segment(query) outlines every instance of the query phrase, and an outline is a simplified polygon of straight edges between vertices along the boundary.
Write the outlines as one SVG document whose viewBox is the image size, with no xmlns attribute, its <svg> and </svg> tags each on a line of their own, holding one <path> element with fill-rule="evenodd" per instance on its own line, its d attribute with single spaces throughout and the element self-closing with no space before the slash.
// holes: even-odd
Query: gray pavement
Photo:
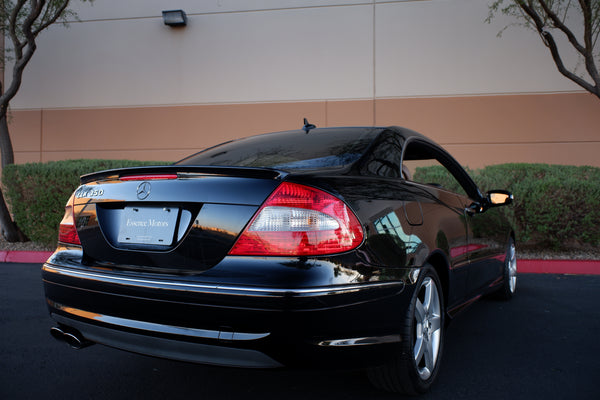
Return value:
<svg viewBox="0 0 600 400">
<path fill-rule="evenodd" d="M 0 399 L 287 399 L 391 399 L 400 397 L 372 389 L 366 377 L 360 371 L 327 371 L 251 370 L 210 367 L 157 359 L 128 353 L 97 345 L 78 351 L 72 350 L 51 338 L 47 330 L 53 325 L 45 309 L 39 264 L 7 264 L 0 264 Z M 600 399 L 600 276 L 521 275 L 517 295 L 510 303 L 484 299 L 456 319 L 448 328 L 442 369 L 433 390 L 420 399 Z"/>
</svg>

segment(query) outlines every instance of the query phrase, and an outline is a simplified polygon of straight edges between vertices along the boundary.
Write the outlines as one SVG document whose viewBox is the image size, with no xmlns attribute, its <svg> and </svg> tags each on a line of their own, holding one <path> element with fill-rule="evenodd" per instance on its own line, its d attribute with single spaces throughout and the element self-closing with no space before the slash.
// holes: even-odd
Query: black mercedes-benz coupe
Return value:
<svg viewBox="0 0 600 400">
<path fill-rule="evenodd" d="M 377 388 L 413 394 L 428 390 L 440 368 L 446 322 L 477 298 L 493 291 L 508 299 L 516 292 L 515 236 L 500 207 L 512 203 L 512 195 L 503 189 L 482 193 L 462 167 L 440 145 L 413 131 L 398 127 L 317 128 L 305 122 L 303 129 L 255 136 L 216 145 L 169 166 L 132 168 L 103 171 L 81 177 L 81 184 L 68 201 L 60 227 L 58 247 L 42 268 L 48 311 L 57 324 L 51 330 L 52 335 L 78 349 L 94 342 L 137 353 L 178 360 L 235 367 L 266 368 L 287 366 L 310 367 L 364 367 Z M 462 189 L 451 191 L 434 182 L 420 182 L 418 168 L 433 165 Z"/>
</svg>

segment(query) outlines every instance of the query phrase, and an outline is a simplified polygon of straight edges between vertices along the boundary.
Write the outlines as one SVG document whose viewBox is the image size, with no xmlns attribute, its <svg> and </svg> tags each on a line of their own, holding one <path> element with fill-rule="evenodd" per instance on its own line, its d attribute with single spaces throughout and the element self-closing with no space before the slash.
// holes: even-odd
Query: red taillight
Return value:
<svg viewBox="0 0 600 400">
<path fill-rule="evenodd" d="M 299 184 L 284 182 L 272 193 L 240 236 L 229 253 L 231 255 L 288 256 L 300 256 L 333 254 L 352 250 L 363 242 L 363 230 L 357 218 L 344 202 L 332 195 L 317 189 Z"/>
<path fill-rule="evenodd" d="M 59 226 L 59 236 L 58 240 L 63 243 L 80 245 L 81 243 L 76 229 L 74 217 L 74 194 L 69 199 L 65 207 L 65 213 L 63 218 Z"/>
<path fill-rule="evenodd" d="M 166 180 L 177 179 L 177 174 L 149 174 L 145 175 L 133 175 L 121 176 L 119 179 L 122 181 L 134 181 L 161 180 Z"/>
</svg>

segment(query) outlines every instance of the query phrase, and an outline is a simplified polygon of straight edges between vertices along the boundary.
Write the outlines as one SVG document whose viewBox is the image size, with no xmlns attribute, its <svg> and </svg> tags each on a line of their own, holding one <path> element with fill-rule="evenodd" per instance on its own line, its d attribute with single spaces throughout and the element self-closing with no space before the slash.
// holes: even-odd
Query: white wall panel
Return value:
<svg viewBox="0 0 600 400">
<path fill-rule="evenodd" d="M 362 98 L 371 96 L 373 91 L 372 16 L 373 6 L 359 6 L 295 9 L 264 12 L 214 14 L 191 16 L 187 28 L 175 29 L 164 26 L 160 18 L 96 21 L 73 23 L 70 28 L 54 27 L 40 37 L 38 49 L 26 72 L 22 89 L 12 104 L 13 108 L 84 107 L 225 102 L 300 100 L 331 98 Z"/>
<path fill-rule="evenodd" d="M 376 12 L 376 95 L 380 97 L 449 95 L 560 91 L 579 90 L 577 86 L 558 73 L 548 52 L 537 35 L 521 28 L 509 28 L 500 39 L 495 35 L 511 21 L 499 18 L 490 25 L 484 22 L 488 12 L 487 1 L 479 0 L 435 0 L 399 3 L 377 4 Z"/>
<path fill-rule="evenodd" d="M 408 0 L 404 1 L 362 0 L 142 0 L 130 1 L 101 0 L 80 6 L 79 13 L 83 22 L 71 24 L 69 29 L 56 25 L 39 37 L 37 52 L 26 70 L 21 90 L 12 103 L 13 109 L 160 105 L 336 99 L 367 99 L 375 97 L 392 97 L 576 91 L 580 89 L 558 73 L 546 49 L 535 34 L 512 27 L 499 39 L 495 34 L 510 21 L 499 19 L 491 25 L 485 23 L 488 0 Z M 175 29 L 163 25 L 160 10 L 184 8 L 189 16 L 188 27 Z"/>
<path fill-rule="evenodd" d="M 161 10 L 182 9 L 188 14 L 235 12 L 311 7 L 336 6 L 343 5 L 366 4 L 372 3 L 374 0 L 126 0 L 97 0 L 91 6 L 87 3 L 81 3 L 77 1 L 72 1 L 72 7 L 78 14 L 81 20 L 86 20 L 154 17 L 161 16 Z"/>
</svg>

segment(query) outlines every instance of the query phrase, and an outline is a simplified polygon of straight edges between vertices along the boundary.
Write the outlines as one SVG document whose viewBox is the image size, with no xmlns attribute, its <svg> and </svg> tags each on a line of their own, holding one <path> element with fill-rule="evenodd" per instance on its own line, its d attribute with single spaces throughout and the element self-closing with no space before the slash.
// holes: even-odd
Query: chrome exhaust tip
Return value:
<svg viewBox="0 0 600 400">
<path fill-rule="evenodd" d="M 65 333 L 61 328 L 57 327 L 53 327 L 50 329 L 50 333 L 53 338 L 57 340 L 57 341 L 64 342 L 64 335 Z"/>
<path fill-rule="evenodd" d="M 76 334 L 68 332 L 64 334 L 64 340 L 71 348 L 76 349 L 78 350 L 89 346 L 93 344 L 93 342 L 88 341 L 79 334 Z"/>
<path fill-rule="evenodd" d="M 50 330 L 50 334 L 56 339 L 67 344 L 72 348 L 78 350 L 89 346 L 95 343 L 84 338 L 81 333 L 73 329 L 68 330 L 58 327 L 52 327 Z"/>
</svg>

